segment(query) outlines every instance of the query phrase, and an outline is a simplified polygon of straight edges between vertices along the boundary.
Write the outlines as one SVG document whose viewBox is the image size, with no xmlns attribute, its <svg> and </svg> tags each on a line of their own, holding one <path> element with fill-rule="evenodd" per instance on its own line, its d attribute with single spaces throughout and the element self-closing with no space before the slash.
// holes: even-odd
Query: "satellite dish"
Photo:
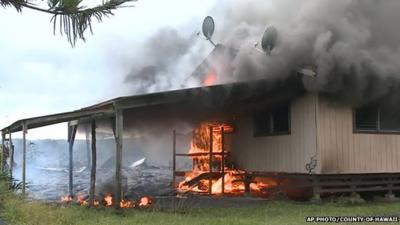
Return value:
<svg viewBox="0 0 400 225">
<path fill-rule="evenodd" d="M 275 46 L 277 40 L 278 34 L 276 28 L 273 26 L 269 26 L 265 31 L 262 38 L 261 45 L 262 49 L 269 55 Z"/>
<path fill-rule="evenodd" d="M 210 16 L 206 16 L 204 20 L 202 26 L 202 30 L 203 34 L 206 38 L 208 40 L 215 46 L 216 46 L 211 39 L 212 36 L 214 32 L 215 26 L 215 24 L 213 18 Z"/>
</svg>

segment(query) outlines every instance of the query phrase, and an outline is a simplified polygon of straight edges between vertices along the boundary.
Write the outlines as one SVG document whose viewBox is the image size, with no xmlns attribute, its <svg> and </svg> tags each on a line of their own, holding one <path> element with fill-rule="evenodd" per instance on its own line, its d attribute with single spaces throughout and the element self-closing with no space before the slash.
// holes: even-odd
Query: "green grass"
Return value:
<svg viewBox="0 0 400 225">
<path fill-rule="evenodd" d="M 80 206 L 62 207 L 56 204 L 48 204 L 23 200 L 11 194 L 2 195 L 1 201 L 2 208 L 0 212 L 0 217 L 9 224 L 28 225 L 57 225 L 61 224 L 76 225 L 82 224 L 109 225 L 117 224 L 126 225 L 139 224 L 148 225 L 214 225 L 219 224 L 223 225 L 232 224 L 243 225 L 247 224 L 252 225 L 263 224 L 305 224 L 305 217 L 314 215 L 325 216 L 352 215 L 350 216 L 363 215 L 400 215 L 400 203 L 366 203 L 355 205 L 344 203 L 329 203 L 319 204 L 284 202 L 269 202 L 264 205 L 233 208 L 195 208 L 181 212 L 166 212 L 153 210 L 149 209 L 145 210 L 132 209 L 124 210 L 118 212 L 112 209 L 88 209 Z"/>
<path fill-rule="evenodd" d="M 214 207 L 200 208 L 190 208 L 178 207 L 177 211 L 170 210 L 166 211 L 156 210 L 151 208 L 147 209 L 129 209 L 117 211 L 109 208 L 98 208 L 91 209 L 75 205 L 66 207 L 59 204 L 51 204 L 34 201 L 30 201 L 22 198 L 7 190 L 7 186 L 0 175 L 0 220 L 3 220 L 12 225 L 79 225 L 83 224 L 92 225 L 135 225 L 133 224 L 143 225 L 239 225 L 310 224 L 305 222 L 305 216 L 342 216 L 344 215 L 355 216 L 393 215 L 400 216 L 400 203 L 370 203 L 352 204 L 343 200 L 336 203 L 326 203 L 320 204 L 274 201 L 267 202 L 263 205 L 251 206 L 242 206 L 235 208 L 218 208 Z"/>
</svg>

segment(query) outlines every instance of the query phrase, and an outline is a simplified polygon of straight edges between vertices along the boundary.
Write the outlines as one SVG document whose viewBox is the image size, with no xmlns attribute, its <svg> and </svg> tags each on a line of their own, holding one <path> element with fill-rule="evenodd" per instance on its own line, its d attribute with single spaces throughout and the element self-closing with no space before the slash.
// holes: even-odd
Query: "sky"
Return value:
<svg viewBox="0 0 400 225">
<path fill-rule="evenodd" d="M 112 17 L 104 19 L 102 23 L 94 23 L 94 34 L 86 34 L 87 42 L 79 41 L 73 49 L 64 37 L 59 34 L 54 35 L 50 15 L 26 9 L 21 14 L 12 8 L 0 8 L 0 129 L 17 120 L 37 116 L 74 110 L 115 97 L 126 95 L 127 91 L 123 81 L 126 72 L 121 64 L 130 64 L 129 59 L 124 52 L 135 52 L 135 48 L 142 45 L 148 37 L 165 27 L 172 28 L 189 35 L 200 30 L 202 20 L 216 4 L 216 0 L 193 1 L 177 0 L 162 1 L 150 0 L 141 0 L 132 4 L 134 7 L 118 9 Z M 42 139 L 46 138 L 65 139 L 67 135 L 67 125 L 65 123 L 42 128 L 29 130 L 28 139 Z M 22 134 L 16 133 L 13 137 L 18 138 Z"/>
</svg>

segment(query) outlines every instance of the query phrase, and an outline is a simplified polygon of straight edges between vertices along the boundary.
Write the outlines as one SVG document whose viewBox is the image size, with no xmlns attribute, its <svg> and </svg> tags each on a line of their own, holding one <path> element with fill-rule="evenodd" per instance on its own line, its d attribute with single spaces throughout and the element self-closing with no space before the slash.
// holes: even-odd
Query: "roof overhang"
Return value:
<svg viewBox="0 0 400 225">
<path fill-rule="evenodd" d="M 22 131 L 24 123 L 29 129 L 41 127 L 49 125 L 77 120 L 84 118 L 88 118 L 92 117 L 94 118 L 105 117 L 109 117 L 113 115 L 114 111 L 113 109 L 98 109 L 94 110 L 80 110 L 49 115 L 37 117 L 30 118 L 19 120 L 13 123 L 9 126 L 2 129 L 2 133 L 11 133 L 15 132 Z"/>
<path fill-rule="evenodd" d="M 2 133 L 17 132 L 22 130 L 24 124 L 30 129 L 65 122 L 72 122 L 70 125 L 93 119 L 111 117 L 115 117 L 115 109 L 130 109 L 148 107 L 158 105 L 178 103 L 185 103 L 204 108 L 214 108 L 221 109 L 228 106 L 239 105 L 246 103 L 258 104 L 269 99 L 287 99 L 300 94 L 305 91 L 301 83 L 298 79 L 288 79 L 280 82 L 274 81 L 263 80 L 247 82 L 234 83 L 204 87 L 199 87 L 147 94 L 121 97 L 117 98 L 84 108 L 79 110 L 62 113 L 24 119 L 15 122 L 9 126 L 2 129 Z"/>
</svg>

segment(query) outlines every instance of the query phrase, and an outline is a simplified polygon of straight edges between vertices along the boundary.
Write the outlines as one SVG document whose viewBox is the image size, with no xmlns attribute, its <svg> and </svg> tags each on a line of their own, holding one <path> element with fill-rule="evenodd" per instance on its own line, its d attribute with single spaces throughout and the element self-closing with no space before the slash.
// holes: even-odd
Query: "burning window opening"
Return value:
<svg viewBox="0 0 400 225">
<path fill-rule="evenodd" d="M 182 195 L 186 193 L 193 193 L 215 195 L 230 195 L 234 196 L 243 195 L 248 191 L 254 196 L 267 197 L 266 188 L 277 184 L 271 181 L 260 179 L 256 179 L 250 180 L 246 174 L 245 170 L 238 169 L 234 167 L 233 163 L 229 162 L 230 152 L 225 146 L 225 135 L 235 132 L 232 124 L 226 123 L 220 123 L 204 122 L 194 129 L 189 151 L 186 155 L 191 157 L 193 166 L 191 171 L 184 173 L 184 180 L 177 185 L 177 189 L 178 195 Z M 186 154 L 175 154 L 181 156 Z"/>
</svg>

